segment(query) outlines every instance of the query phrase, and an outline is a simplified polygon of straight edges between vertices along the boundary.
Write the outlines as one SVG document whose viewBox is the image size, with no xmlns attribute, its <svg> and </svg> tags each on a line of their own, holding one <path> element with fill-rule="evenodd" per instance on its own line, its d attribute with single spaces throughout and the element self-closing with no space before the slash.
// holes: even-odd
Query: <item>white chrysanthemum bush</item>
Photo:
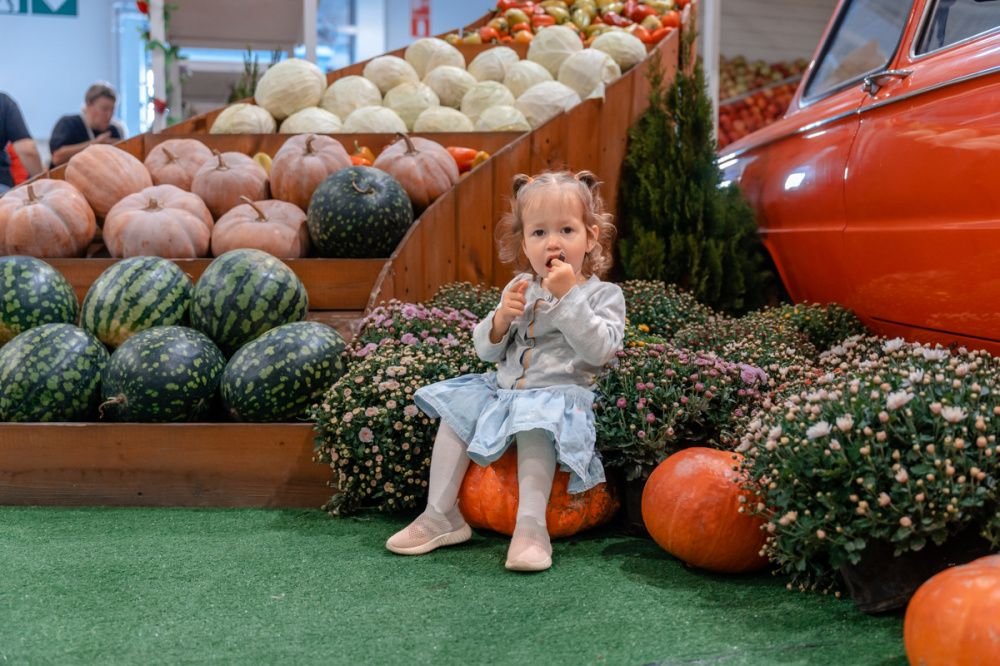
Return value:
<svg viewBox="0 0 1000 666">
<path fill-rule="evenodd" d="M 890 544 L 896 555 L 941 543 L 971 528 L 999 546 L 997 435 L 1000 430 L 1000 362 L 984 352 L 947 349 L 853 335 L 820 356 L 820 375 L 783 399 L 775 399 L 751 422 L 742 443 L 749 480 L 760 502 L 745 509 L 767 517 L 767 554 L 799 589 L 838 589 L 840 568 L 858 564 L 872 543 Z"/>
</svg>

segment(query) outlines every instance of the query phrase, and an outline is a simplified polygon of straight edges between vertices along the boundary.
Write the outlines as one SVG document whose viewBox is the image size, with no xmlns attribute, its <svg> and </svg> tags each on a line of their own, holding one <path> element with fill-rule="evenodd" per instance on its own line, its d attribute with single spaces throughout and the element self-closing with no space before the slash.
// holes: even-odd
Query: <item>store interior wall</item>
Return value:
<svg viewBox="0 0 1000 666">
<path fill-rule="evenodd" d="M 770 63 L 780 61 L 793 61 L 799 58 L 811 59 L 839 0 L 750 0 L 728 1 L 722 0 L 720 50 L 722 55 L 728 57 L 743 56 L 750 60 L 760 59 Z"/>
</svg>

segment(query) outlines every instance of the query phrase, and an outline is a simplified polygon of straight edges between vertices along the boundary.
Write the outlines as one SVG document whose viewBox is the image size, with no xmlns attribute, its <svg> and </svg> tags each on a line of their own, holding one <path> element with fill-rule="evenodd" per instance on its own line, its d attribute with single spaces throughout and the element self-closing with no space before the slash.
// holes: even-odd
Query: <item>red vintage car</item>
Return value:
<svg viewBox="0 0 1000 666">
<path fill-rule="evenodd" d="M 922 341 L 964 344 L 1000 353 L 1000 0 L 841 0 L 785 118 L 724 148 L 719 163 L 727 180 L 739 183 L 756 212 L 761 235 L 793 300 L 837 303 L 853 309 L 875 332 Z"/>
</svg>

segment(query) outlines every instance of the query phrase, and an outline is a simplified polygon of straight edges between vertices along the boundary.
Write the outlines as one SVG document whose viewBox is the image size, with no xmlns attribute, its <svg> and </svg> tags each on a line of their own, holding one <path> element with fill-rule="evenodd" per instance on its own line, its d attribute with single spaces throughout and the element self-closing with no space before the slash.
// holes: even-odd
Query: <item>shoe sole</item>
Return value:
<svg viewBox="0 0 1000 666">
<path fill-rule="evenodd" d="M 515 561 L 507 560 L 504 567 L 508 570 L 520 572 L 537 572 L 546 570 L 552 567 L 552 562 L 551 557 L 544 560 L 534 561 Z"/>
<path fill-rule="evenodd" d="M 387 540 L 386 548 L 392 552 L 402 555 L 421 555 L 432 551 L 440 547 L 455 545 L 462 543 L 471 539 L 472 533 L 471 527 L 466 524 L 460 529 L 440 535 L 418 546 L 406 547 L 393 546 Z"/>
</svg>

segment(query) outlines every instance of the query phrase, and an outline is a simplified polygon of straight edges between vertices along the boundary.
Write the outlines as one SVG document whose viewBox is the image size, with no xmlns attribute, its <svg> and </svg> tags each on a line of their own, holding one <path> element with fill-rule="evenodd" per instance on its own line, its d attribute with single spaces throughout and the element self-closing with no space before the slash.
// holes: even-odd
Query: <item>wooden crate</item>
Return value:
<svg viewBox="0 0 1000 666">
<path fill-rule="evenodd" d="M 309 424 L 239 424 L 217 423 L 163 424 L 32 423 L 0 425 L 0 505 L 216 506 L 233 507 L 319 507 L 335 492 L 328 486 L 332 476 L 330 467 L 313 461 L 313 427 Z"/>
</svg>

